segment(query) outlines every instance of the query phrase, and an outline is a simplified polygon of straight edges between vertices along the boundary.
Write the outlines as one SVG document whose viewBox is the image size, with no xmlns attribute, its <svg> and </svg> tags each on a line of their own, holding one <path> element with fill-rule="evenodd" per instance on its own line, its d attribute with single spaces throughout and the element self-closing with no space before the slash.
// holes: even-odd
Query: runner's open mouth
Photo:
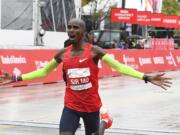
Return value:
<svg viewBox="0 0 180 135">
<path fill-rule="evenodd" d="M 69 38 L 70 40 L 74 40 L 75 36 L 74 35 L 70 35 Z"/>
</svg>

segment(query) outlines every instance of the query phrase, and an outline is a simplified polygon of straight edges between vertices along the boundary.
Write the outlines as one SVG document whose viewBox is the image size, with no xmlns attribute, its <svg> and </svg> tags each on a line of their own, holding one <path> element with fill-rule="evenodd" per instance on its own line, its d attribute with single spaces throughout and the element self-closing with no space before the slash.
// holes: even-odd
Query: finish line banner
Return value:
<svg viewBox="0 0 180 135">
<path fill-rule="evenodd" d="M 146 11 L 137 11 L 136 9 L 118 8 L 112 8 L 111 11 L 111 22 L 119 23 L 120 22 L 128 23 L 133 24 L 146 25 L 159 27 L 174 28 L 180 29 L 180 16 L 168 16 L 163 14 L 157 13 L 153 13 Z"/>
<path fill-rule="evenodd" d="M 180 50 L 148 50 L 150 49 L 144 50 L 126 50 L 108 49 L 107 52 L 113 57 L 122 63 L 123 63 L 139 71 L 147 73 L 161 71 L 177 70 L 180 69 Z M 57 50 L 12 50 L 0 49 L 0 70 L 2 70 L 18 75 L 30 72 L 44 67 L 53 57 L 56 54 Z M 49 74 L 46 78 L 38 79 L 30 81 L 26 81 L 10 84 L 8 85 L 15 86 L 24 85 L 38 83 L 49 83 L 62 81 L 62 64 L 60 64 L 58 68 L 57 68 Z M 98 67 L 100 68 L 99 77 L 116 76 L 121 74 L 118 73 L 113 69 L 105 64 L 101 61 L 99 61 Z"/>
<path fill-rule="evenodd" d="M 137 11 L 136 9 L 131 9 L 117 8 L 112 8 L 111 11 L 111 21 L 114 22 L 119 22 L 132 23 L 136 23 L 136 19 Z"/>
</svg>

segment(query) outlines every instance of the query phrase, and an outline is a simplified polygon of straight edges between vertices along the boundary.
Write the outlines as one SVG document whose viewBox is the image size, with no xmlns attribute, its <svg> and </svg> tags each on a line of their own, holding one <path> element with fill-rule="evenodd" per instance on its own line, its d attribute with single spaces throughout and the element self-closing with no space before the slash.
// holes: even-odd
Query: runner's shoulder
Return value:
<svg viewBox="0 0 180 135">
<path fill-rule="evenodd" d="M 63 61 L 64 51 L 65 53 L 65 48 L 63 48 L 59 50 L 58 51 L 55 55 L 54 57 L 57 62 L 59 63 Z"/>
<path fill-rule="evenodd" d="M 98 46 L 92 46 L 92 53 L 95 54 L 93 55 L 99 59 L 103 58 L 101 57 L 104 56 L 105 52 L 106 53 L 104 49 Z"/>
</svg>

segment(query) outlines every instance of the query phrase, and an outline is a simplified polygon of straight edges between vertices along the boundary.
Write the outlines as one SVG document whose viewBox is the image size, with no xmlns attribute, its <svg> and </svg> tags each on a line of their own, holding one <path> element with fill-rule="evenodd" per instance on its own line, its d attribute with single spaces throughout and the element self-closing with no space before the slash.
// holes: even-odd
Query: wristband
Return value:
<svg viewBox="0 0 180 135">
<path fill-rule="evenodd" d="M 146 83 L 148 83 L 149 79 L 149 78 L 146 74 L 145 76 L 144 74 L 143 79 L 145 82 Z"/>
<path fill-rule="evenodd" d="M 15 82 L 18 82 L 18 75 L 17 74 L 13 74 L 12 76 L 12 80 Z"/>
</svg>

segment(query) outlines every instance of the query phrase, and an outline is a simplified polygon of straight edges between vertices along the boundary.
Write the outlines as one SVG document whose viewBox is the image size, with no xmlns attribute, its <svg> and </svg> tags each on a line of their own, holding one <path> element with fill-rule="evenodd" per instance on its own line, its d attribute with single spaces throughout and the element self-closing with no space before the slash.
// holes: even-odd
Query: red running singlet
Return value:
<svg viewBox="0 0 180 135">
<path fill-rule="evenodd" d="M 98 111 L 101 107 L 102 105 L 100 97 L 98 93 L 98 74 L 99 70 L 95 63 L 94 63 L 91 52 L 92 47 L 89 43 L 84 46 L 85 48 L 83 54 L 82 54 L 78 56 L 71 56 L 71 54 L 72 46 L 67 47 L 64 54 L 63 67 L 66 73 L 67 83 L 64 100 L 64 105 L 67 107 L 77 111 L 84 112 L 93 112 Z"/>
</svg>

